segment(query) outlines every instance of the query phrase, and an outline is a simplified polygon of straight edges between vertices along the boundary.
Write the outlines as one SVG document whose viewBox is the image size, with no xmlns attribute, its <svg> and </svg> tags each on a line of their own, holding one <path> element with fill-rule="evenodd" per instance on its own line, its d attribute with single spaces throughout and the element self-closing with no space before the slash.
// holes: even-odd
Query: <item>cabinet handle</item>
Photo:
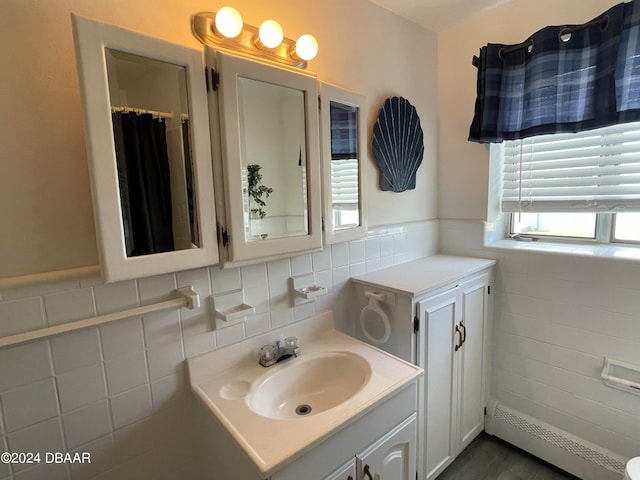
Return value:
<svg viewBox="0 0 640 480">
<path fill-rule="evenodd" d="M 456 325 L 455 328 L 455 333 L 459 335 L 458 336 L 459 343 L 456 344 L 455 347 L 454 351 L 457 352 L 461 347 L 463 343 L 462 330 L 461 330 L 459 325 Z"/>
<path fill-rule="evenodd" d="M 466 341 L 466 327 L 461 321 L 460 323 L 460 327 L 462 330 L 462 341 L 461 345 L 465 343 Z"/>
<path fill-rule="evenodd" d="M 369 469 L 369 465 L 368 464 L 364 466 L 363 472 L 369 479 L 370 480 L 374 480 L 373 476 L 371 474 Z"/>
</svg>

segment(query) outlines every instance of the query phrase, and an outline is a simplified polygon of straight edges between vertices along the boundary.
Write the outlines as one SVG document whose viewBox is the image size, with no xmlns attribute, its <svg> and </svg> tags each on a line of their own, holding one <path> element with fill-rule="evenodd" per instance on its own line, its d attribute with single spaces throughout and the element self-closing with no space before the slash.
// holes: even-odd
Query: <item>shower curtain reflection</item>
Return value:
<svg viewBox="0 0 640 480">
<path fill-rule="evenodd" d="M 174 250 L 170 175 L 165 123 L 164 119 L 155 119 L 149 114 L 142 114 L 117 112 L 112 114 L 122 213 L 126 250 L 127 257 L 170 251 Z"/>
<path fill-rule="evenodd" d="M 189 217 L 189 222 L 191 229 L 191 242 L 195 245 L 200 245 L 200 237 L 197 219 L 198 218 L 197 213 L 195 199 L 195 193 L 193 181 L 194 177 L 194 170 L 193 161 L 190 144 L 189 121 L 188 119 L 182 119 L 181 128 L 183 144 L 183 150 L 185 169 L 185 178 L 186 182 L 187 198 Z"/>
</svg>

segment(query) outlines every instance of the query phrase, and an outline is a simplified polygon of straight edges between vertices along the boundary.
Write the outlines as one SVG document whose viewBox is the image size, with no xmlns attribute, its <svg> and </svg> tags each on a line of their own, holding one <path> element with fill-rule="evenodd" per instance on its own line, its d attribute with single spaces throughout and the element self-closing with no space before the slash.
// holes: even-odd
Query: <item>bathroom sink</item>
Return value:
<svg viewBox="0 0 640 480">
<path fill-rule="evenodd" d="M 234 440 L 235 444 L 227 445 L 223 456 L 235 464 L 238 458 L 238 447 L 249 458 L 260 473 L 259 478 L 269 478 L 279 469 L 310 451 L 320 440 L 341 429 L 417 379 L 422 373 L 422 369 L 336 330 L 334 326 L 332 312 L 328 311 L 317 315 L 187 360 L 192 391 L 217 421 L 208 428 L 223 428 Z M 259 362 L 261 349 L 265 345 L 271 345 L 291 336 L 296 337 L 301 350 L 297 356 L 265 368 Z M 222 448 L 224 435 L 216 435 L 212 448 Z M 255 478 L 248 475 L 233 478 Z"/>
<path fill-rule="evenodd" d="M 263 377 L 258 380 L 247 397 L 248 406 L 259 415 L 275 419 L 295 419 L 323 412 L 339 405 L 352 397 L 364 387 L 371 377 L 371 369 L 368 362 L 357 354 L 346 352 L 326 352 L 307 357 L 302 357 L 290 360 L 285 364 L 279 365 L 271 372 L 267 371 Z"/>
</svg>

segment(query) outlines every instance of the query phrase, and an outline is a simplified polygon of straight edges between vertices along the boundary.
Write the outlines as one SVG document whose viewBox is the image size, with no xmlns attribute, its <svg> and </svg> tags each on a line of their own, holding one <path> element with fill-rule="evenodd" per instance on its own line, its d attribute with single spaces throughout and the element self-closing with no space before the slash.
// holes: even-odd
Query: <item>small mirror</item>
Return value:
<svg viewBox="0 0 640 480">
<path fill-rule="evenodd" d="M 363 185 L 365 162 L 364 157 L 366 150 L 366 135 L 364 125 L 366 120 L 365 99 L 362 95 L 356 94 L 328 84 L 321 85 L 321 113 L 322 147 L 325 240 L 327 244 L 362 238 L 366 235 L 366 216 L 363 208 L 365 193 Z"/>
<path fill-rule="evenodd" d="M 218 258 L 215 240 L 213 193 L 206 96 L 200 52 L 115 27 L 74 16 L 73 21 L 79 74 L 85 113 L 85 127 L 102 274 L 107 282 L 177 271 L 216 263 Z"/>
<path fill-rule="evenodd" d="M 196 208 L 189 130 L 188 98 L 185 67 L 106 48 L 106 58 L 124 236 L 127 257 L 195 248 L 200 246 L 198 214 Z"/>
<path fill-rule="evenodd" d="M 238 102 L 240 118 L 242 174 L 245 228 L 245 242 L 296 236 L 303 236 L 309 234 L 306 187 L 307 182 L 306 165 L 305 100 L 303 91 L 248 78 L 238 77 Z"/>
<path fill-rule="evenodd" d="M 220 151 L 216 151 L 215 140 L 213 147 L 214 157 L 224 175 L 225 195 L 223 199 L 225 219 L 220 221 L 221 229 L 228 232 L 229 244 L 222 243 L 221 253 L 223 262 L 230 263 L 287 255 L 297 252 L 321 249 L 321 225 L 320 170 L 317 79 L 314 74 L 291 68 L 280 68 L 273 65 L 234 56 L 207 47 L 207 64 L 219 72 L 219 91 L 209 96 L 212 122 L 212 139 L 216 137 L 216 118 L 219 114 Z"/>
</svg>

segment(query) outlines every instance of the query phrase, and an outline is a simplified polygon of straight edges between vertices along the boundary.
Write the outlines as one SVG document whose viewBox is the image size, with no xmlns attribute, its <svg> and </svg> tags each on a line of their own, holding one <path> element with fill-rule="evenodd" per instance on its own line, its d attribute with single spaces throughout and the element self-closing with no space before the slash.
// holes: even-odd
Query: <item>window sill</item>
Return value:
<svg viewBox="0 0 640 480">
<path fill-rule="evenodd" d="M 595 244 L 589 245 L 583 244 L 557 243 L 542 241 L 534 241 L 530 242 L 507 239 L 502 239 L 487 244 L 485 247 L 512 251 L 519 251 L 573 255 L 616 260 L 627 262 L 636 262 L 640 263 L 640 248 L 635 247 L 621 246 L 610 244 Z"/>
</svg>

